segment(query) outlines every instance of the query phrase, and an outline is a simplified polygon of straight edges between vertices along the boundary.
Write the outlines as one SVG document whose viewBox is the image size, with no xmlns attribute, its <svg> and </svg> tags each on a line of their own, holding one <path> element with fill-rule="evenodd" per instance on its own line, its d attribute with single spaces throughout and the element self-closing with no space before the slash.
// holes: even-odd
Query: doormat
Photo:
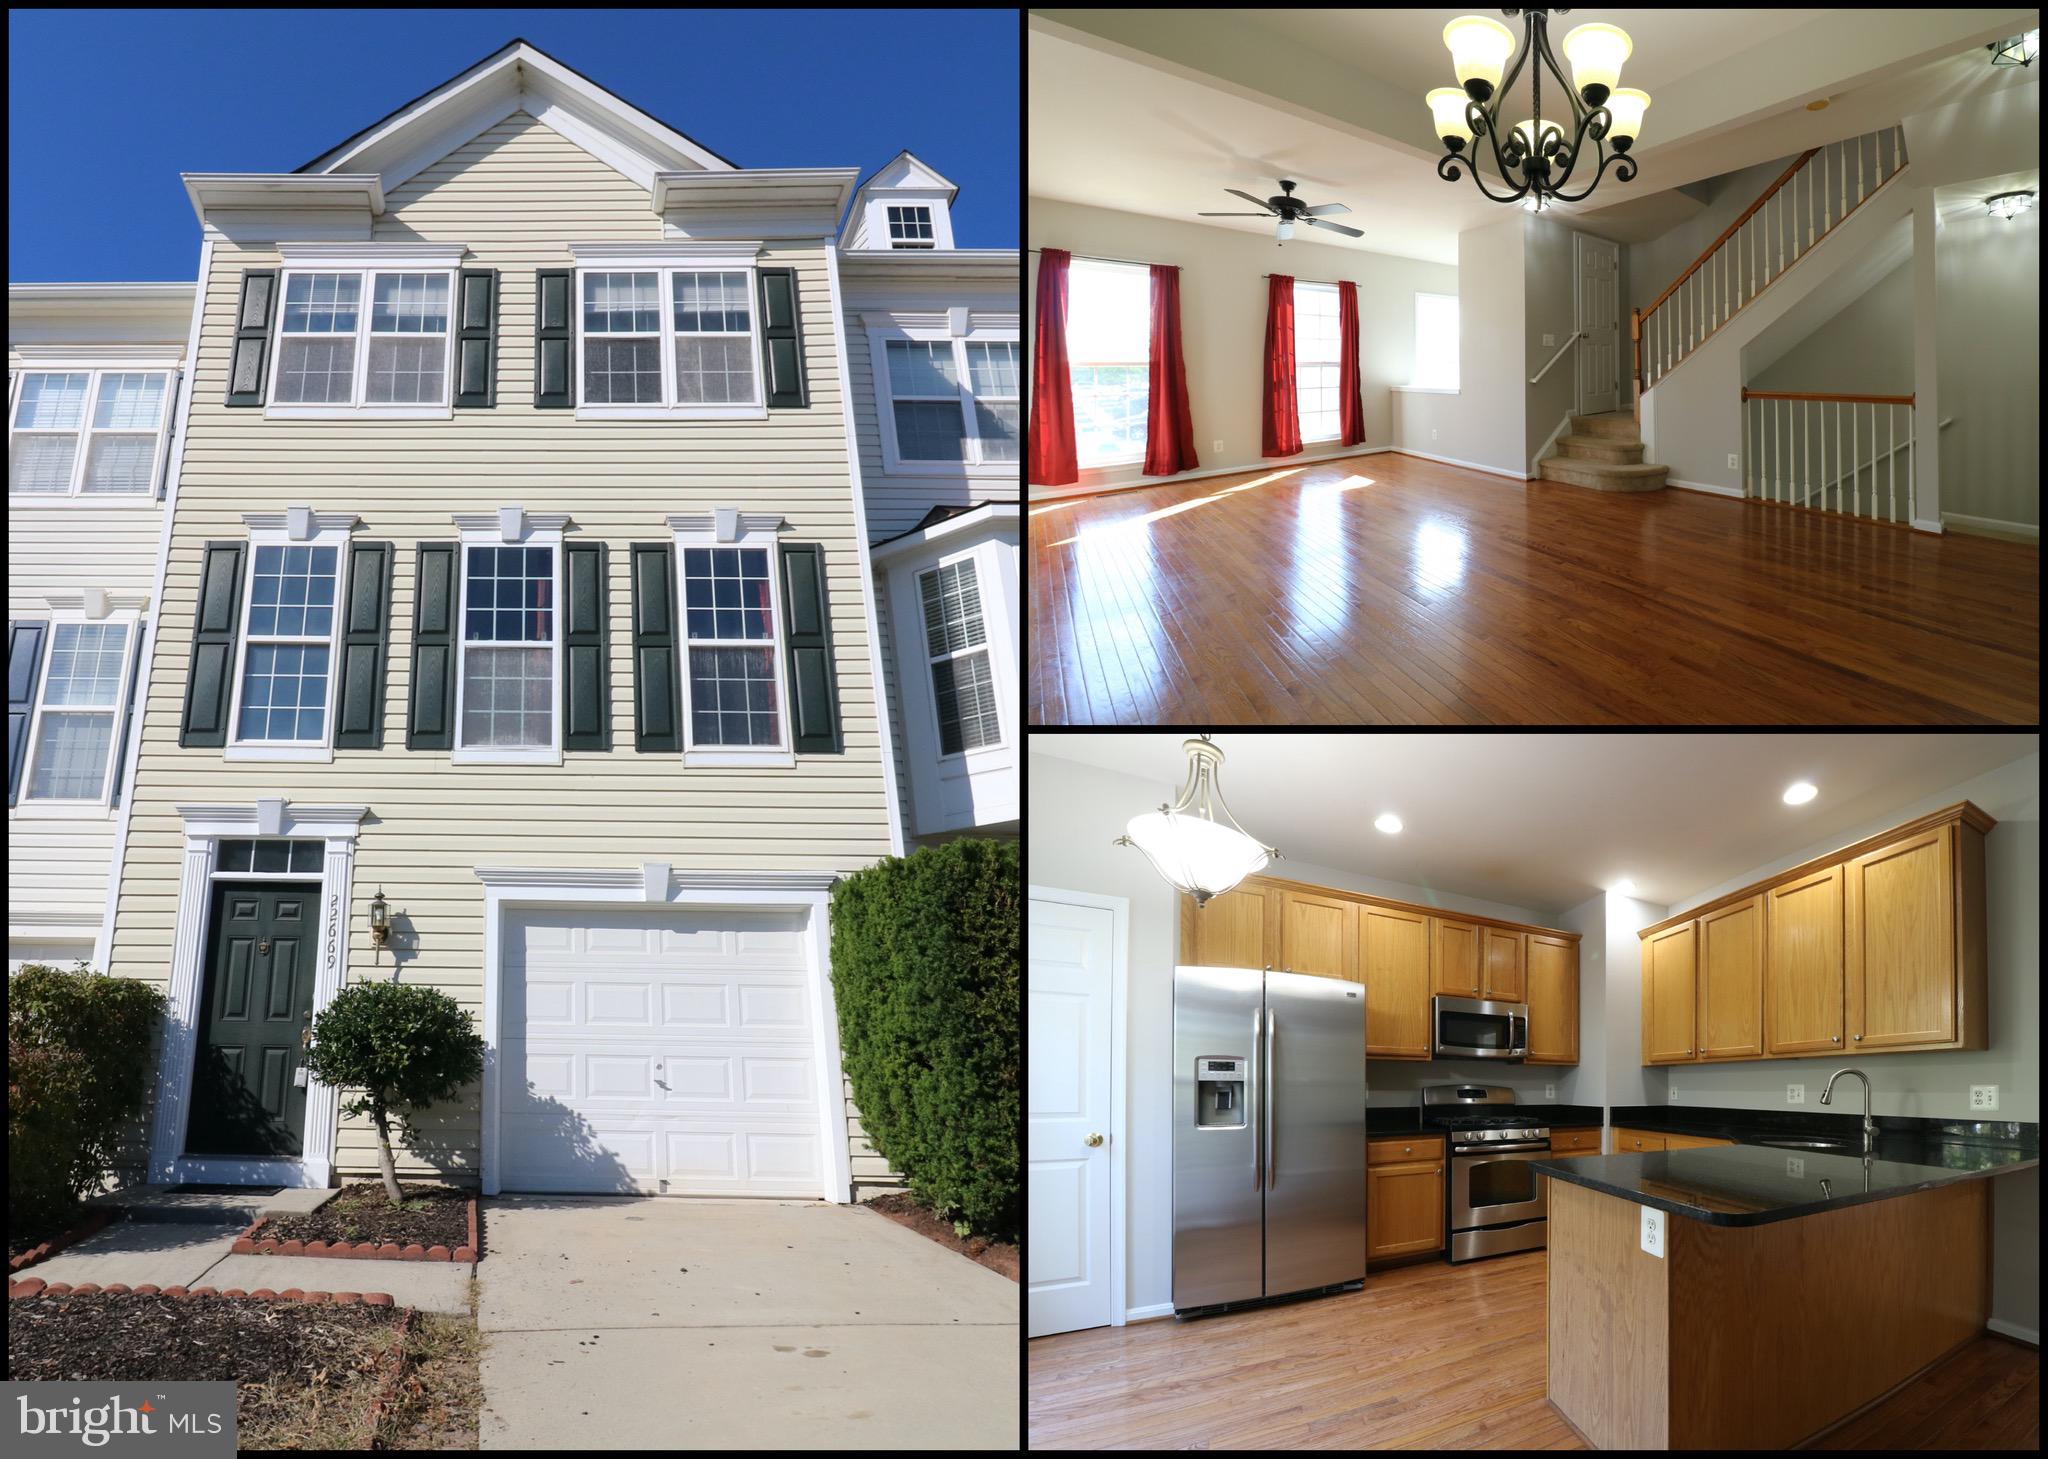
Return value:
<svg viewBox="0 0 2048 1459">
<path fill-rule="evenodd" d="M 264 1187 L 218 1184 L 187 1183 L 170 1186 L 167 1191 L 176 1194 L 234 1195 L 256 1197 L 268 1197 L 280 1194 L 283 1187 Z"/>
</svg>

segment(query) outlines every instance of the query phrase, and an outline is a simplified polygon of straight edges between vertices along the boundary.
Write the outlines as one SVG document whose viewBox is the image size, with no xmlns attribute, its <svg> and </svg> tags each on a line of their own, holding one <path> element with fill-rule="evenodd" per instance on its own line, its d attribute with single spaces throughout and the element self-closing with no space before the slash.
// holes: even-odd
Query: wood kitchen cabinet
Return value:
<svg viewBox="0 0 2048 1459">
<path fill-rule="evenodd" d="M 1735 1141 L 1723 1138 L 1681 1134 L 1666 1132 L 1662 1136 L 1664 1150 L 1673 1150 L 1735 1145 Z"/>
<path fill-rule="evenodd" d="M 1685 1062 L 1694 1059 L 1695 975 L 1695 924 L 1689 921 L 1667 928 L 1642 943 L 1642 1007 L 1641 1012 L 1643 1063 L 1650 1064 Z"/>
<path fill-rule="evenodd" d="M 1600 1155 L 1602 1130 L 1596 1127 L 1572 1130 L 1553 1130 L 1550 1139 L 1550 1150 L 1553 1155 L 1566 1156 Z"/>
<path fill-rule="evenodd" d="M 1438 917 L 1432 919 L 1432 990 L 1434 994 L 1472 998 L 1480 998 L 1481 978 L 1481 928 L 1476 924 Z"/>
<path fill-rule="evenodd" d="M 1662 1133 L 1616 1128 L 1611 1131 L 1612 1153 L 1636 1153 L 1660 1151 L 1666 1149 L 1666 1136 Z"/>
<path fill-rule="evenodd" d="M 1576 1064 L 1579 1059 L 1579 989 L 1578 944 L 1568 938 L 1531 932 L 1527 936 L 1527 1002 L 1529 1007 L 1528 1046 L 1525 1062 L 1536 1064 Z"/>
<path fill-rule="evenodd" d="M 1482 997 L 1489 1001 L 1526 1002 L 1526 934 L 1489 926 L 1484 929 L 1484 969 Z"/>
<path fill-rule="evenodd" d="M 1206 966 L 1260 968 L 1273 964 L 1278 956 L 1278 919 L 1271 906 L 1279 894 L 1252 878 L 1236 888 L 1212 897 L 1205 907 L 1196 907 L 1193 898 L 1183 895 L 1181 962 Z"/>
<path fill-rule="evenodd" d="M 1786 881 L 1766 891 L 1766 980 L 1764 992 L 1765 1047 L 1770 1056 L 1839 1051 L 1843 1043 L 1843 867 L 1836 865 Z"/>
<path fill-rule="evenodd" d="M 1702 1061 L 1760 1058 L 1763 1052 L 1762 1012 L 1764 944 L 1764 898 L 1759 895 L 1699 917 L 1697 921 L 1698 1028 L 1697 1057 Z"/>
<path fill-rule="evenodd" d="M 1844 867 L 1844 1006 L 1850 1043 L 1857 1051 L 1983 1046 L 1984 970 L 1982 922 L 1969 926 L 1970 909 L 1959 904 L 1958 885 L 1964 878 L 1958 840 L 1978 857 L 1981 867 L 1971 878 L 1981 883 L 1982 834 L 1947 822 L 1849 860 Z M 1968 1042 L 1972 1022 L 1977 1043 Z"/>
<path fill-rule="evenodd" d="M 1280 893 L 1280 950 L 1278 966 L 1288 971 L 1357 980 L 1357 902 L 1284 888 Z"/>
<path fill-rule="evenodd" d="M 1420 1060 L 1431 1058 L 1430 919 L 1425 913 L 1367 903 L 1358 909 L 1358 968 L 1364 983 L 1366 1006 L 1366 1052 L 1369 1057 Z"/>
<path fill-rule="evenodd" d="M 1444 1150 L 1442 1137 L 1398 1137 L 1368 1142 L 1368 1261 L 1436 1252 L 1444 1242 Z"/>
</svg>

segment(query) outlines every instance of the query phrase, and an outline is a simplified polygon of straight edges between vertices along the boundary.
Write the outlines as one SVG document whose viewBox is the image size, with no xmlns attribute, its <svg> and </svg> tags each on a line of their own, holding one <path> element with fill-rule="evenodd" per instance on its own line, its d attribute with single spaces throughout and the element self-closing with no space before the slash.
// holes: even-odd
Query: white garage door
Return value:
<svg viewBox="0 0 2048 1459">
<path fill-rule="evenodd" d="M 823 1188 L 819 1087 L 802 920 L 797 914 L 707 910 L 536 911 L 508 914 L 504 937 L 499 1096 L 501 1183 L 504 1190 L 818 1196 Z"/>
</svg>

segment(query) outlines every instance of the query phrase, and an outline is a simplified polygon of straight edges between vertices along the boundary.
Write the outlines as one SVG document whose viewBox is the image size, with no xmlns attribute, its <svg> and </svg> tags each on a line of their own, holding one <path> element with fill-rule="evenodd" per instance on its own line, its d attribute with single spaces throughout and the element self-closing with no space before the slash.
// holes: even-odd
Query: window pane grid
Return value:
<svg viewBox="0 0 2048 1459">
<path fill-rule="evenodd" d="M 686 546 L 682 554 L 686 641 L 689 650 L 691 741 L 694 746 L 777 746 L 781 745 L 771 555 L 767 548 Z"/>
<path fill-rule="evenodd" d="M 1339 387 L 1340 355 L 1340 322 L 1338 296 L 1335 286 L 1297 283 L 1294 288 L 1296 323 L 1296 377 L 1298 416 L 1304 441 L 1334 440 L 1340 433 Z"/>
<path fill-rule="evenodd" d="M 294 873 L 320 873 L 323 868 L 325 842 L 311 839 L 237 839 L 220 841 L 215 868 L 221 873 L 252 872 L 258 874 Z"/>
<path fill-rule="evenodd" d="M 128 430 L 155 432 L 160 427 L 167 377 L 160 373 L 110 373 L 101 375 L 92 425 L 95 429 Z"/>
<path fill-rule="evenodd" d="M 462 745 L 467 748 L 540 748 L 551 746 L 554 684 L 552 647 L 516 648 L 465 646 L 464 661 Z"/>
<path fill-rule="evenodd" d="M 553 746 L 556 689 L 554 635 L 555 549 L 551 547 L 465 547 L 461 743 L 464 748 L 547 749 Z"/>
<path fill-rule="evenodd" d="M 280 328 L 276 398 L 278 404 L 355 405 L 442 405 L 446 404 L 452 285 L 449 274 L 426 271 L 295 274 L 288 276 Z M 356 376 L 359 366 L 365 371 L 359 399 Z M 366 287 L 370 297 L 367 311 L 361 308 Z"/>
<path fill-rule="evenodd" d="M 466 548 L 465 579 L 465 640 L 480 643 L 552 643 L 554 572 L 552 547 L 473 547 Z"/>
<path fill-rule="evenodd" d="M 262 544 L 252 552 L 248 630 L 236 727 L 237 742 L 253 743 L 319 744 L 323 739 L 330 678 L 339 553 L 335 546 Z"/>
<path fill-rule="evenodd" d="M 112 708 L 119 705 L 127 642 L 126 624 L 61 624 L 56 625 L 43 691 L 43 704 L 79 708 Z"/>
<path fill-rule="evenodd" d="M 325 645 L 276 643 L 250 644 L 243 684 L 238 739 L 247 742 L 318 743 L 322 737 L 329 673 L 329 648 Z"/>
<path fill-rule="evenodd" d="M 322 274 L 294 274 L 288 280 L 282 323 L 283 333 L 336 334 L 355 334 L 362 278 L 357 274 L 326 273 Z"/>
<path fill-rule="evenodd" d="M 31 799 L 96 800 L 102 796 L 114 721 L 112 712 L 44 712 L 39 729 L 36 756 L 31 770 L 28 794 Z"/>
<path fill-rule="evenodd" d="M 170 377 L 167 371 L 36 371 L 25 375 L 15 413 L 10 452 L 9 490 L 22 493 L 55 494 L 146 491 L 153 484 Z"/>
<path fill-rule="evenodd" d="M 263 546 L 255 548 L 248 630 L 252 639 L 291 638 L 323 642 L 331 638 L 338 552 L 333 546 Z"/>
<path fill-rule="evenodd" d="M 887 205 L 887 220 L 891 246 L 899 248 L 935 247 L 931 210 L 928 205 Z"/>
<path fill-rule="evenodd" d="M 69 491 L 78 439 L 73 435 L 34 434 L 16 433 L 11 450 L 9 485 L 11 491 L 65 493 Z"/>
</svg>

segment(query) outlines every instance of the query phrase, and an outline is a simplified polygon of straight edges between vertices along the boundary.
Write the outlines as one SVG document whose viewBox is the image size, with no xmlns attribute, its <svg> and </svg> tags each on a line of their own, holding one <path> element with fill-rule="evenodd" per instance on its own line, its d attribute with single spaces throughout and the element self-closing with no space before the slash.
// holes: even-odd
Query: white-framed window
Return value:
<svg viewBox="0 0 2048 1459">
<path fill-rule="evenodd" d="M 457 763 L 560 763 L 561 757 L 562 572 L 561 517 L 539 526 L 527 520 L 516 541 L 506 541 L 493 516 L 490 528 L 465 529 L 460 547 L 460 646 L 456 695 L 456 734 L 451 759 Z"/>
<path fill-rule="evenodd" d="M 1459 332 L 1458 299 L 1454 296 L 1418 292 L 1415 296 L 1415 348 L 1412 387 L 1456 391 L 1459 387 Z"/>
<path fill-rule="evenodd" d="M 751 260 L 721 260 L 672 266 L 586 266 L 578 270 L 578 412 L 586 416 L 740 419 L 765 417 L 754 269 Z"/>
<path fill-rule="evenodd" d="M 107 806 L 116 769 L 113 760 L 119 740 L 139 623 L 131 616 L 100 620 L 58 619 L 50 623 L 48 646 L 33 717 L 21 793 L 23 803 L 100 807 Z"/>
<path fill-rule="evenodd" d="M 1002 734 L 975 558 L 965 555 L 918 574 L 918 589 L 941 756 L 952 756 L 1002 743 Z"/>
<path fill-rule="evenodd" d="M 1083 468 L 1132 463 L 1142 460 L 1146 448 L 1150 345 L 1150 274 L 1145 267 L 1077 260 L 1070 266 L 1067 328 L 1078 463 Z"/>
<path fill-rule="evenodd" d="M 935 246 L 931 206 L 921 204 L 894 205 L 886 205 L 889 245 L 893 249 L 929 249 Z"/>
<path fill-rule="evenodd" d="M 887 468 L 915 473 L 966 472 L 1014 477 L 1021 439 L 1021 348 L 1016 329 L 980 326 L 956 336 L 944 330 L 891 326 L 869 331 Z"/>
<path fill-rule="evenodd" d="M 1304 442 L 1333 441 L 1340 435 L 1339 389 L 1340 343 L 1338 289 L 1333 285 L 1297 281 L 1294 286 L 1296 387 L 1300 433 Z"/>
<path fill-rule="evenodd" d="M 677 531 L 676 542 L 683 629 L 682 668 L 686 763 L 709 764 L 793 763 L 783 671 L 783 630 L 773 529 L 744 527 L 724 542 L 710 533 Z"/>
<path fill-rule="evenodd" d="M 10 419 L 9 492 L 25 496 L 108 498 L 148 496 L 156 486 L 169 425 L 173 370 L 110 364 L 26 370 L 18 380 Z"/>
<path fill-rule="evenodd" d="M 352 252 L 331 259 L 288 256 L 280 281 L 276 333 L 266 414 L 287 418 L 444 418 L 450 415 L 455 285 L 459 248 L 447 245 L 430 257 L 373 260 Z"/>
<path fill-rule="evenodd" d="M 307 541 L 291 541 L 282 530 L 253 532 L 248 554 L 228 753 L 229 758 L 329 759 L 340 628 L 340 607 L 347 529 L 329 528 Z"/>
</svg>

